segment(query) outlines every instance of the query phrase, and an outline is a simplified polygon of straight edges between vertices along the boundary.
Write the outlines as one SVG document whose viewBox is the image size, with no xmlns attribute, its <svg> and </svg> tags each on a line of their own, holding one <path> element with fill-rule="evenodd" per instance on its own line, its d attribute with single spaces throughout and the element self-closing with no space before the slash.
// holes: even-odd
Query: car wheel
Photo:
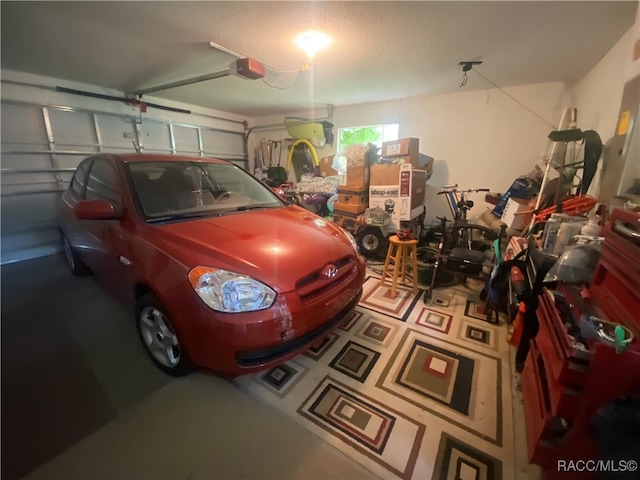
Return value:
<svg viewBox="0 0 640 480">
<path fill-rule="evenodd" d="M 370 258 L 378 258 L 385 255 L 388 247 L 388 242 L 382 233 L 380 228 L 376 227 L 365 227 L 357 233 L 356 239 L 358 247 L 363 256 Z"/>
<path fill-rule="evenodd" d="M 66 261 L 69 268 L 73 275 L 77 275 L 77 276 L 89 274 L 90 272 L 89 268 L 86 265 L 75 250 L 71 245 L 66 236 L 62 234 L 63 249 Z"/>
<path fill-rule="evenodd" d="M 181 377 L 191 372 L 193 368 L 183 348 L 179 341 L 175 330 L 164 307 L 158 298 L 151 294 L 147 294 L 140 297 L 136 302 L 136 324 L 138 333 L 144 347 L 154 363 L 159 369 L 174 377 Z"/>
</svg>

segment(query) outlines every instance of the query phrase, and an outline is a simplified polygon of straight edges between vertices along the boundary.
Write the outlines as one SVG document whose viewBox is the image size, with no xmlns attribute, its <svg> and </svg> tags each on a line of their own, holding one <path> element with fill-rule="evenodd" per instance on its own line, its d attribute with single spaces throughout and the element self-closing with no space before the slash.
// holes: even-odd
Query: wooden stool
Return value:
<svg viewBox="0 0 640 480">
<path fill-rule="evenodd" d="M 417 248 L 418 240 L 414 239 L 408 240 L 401 240 L 395 234 L 389 238 L 389 246 L 384 266 L 380 285 L 383 287 L 388 276 L 391 280 L 391 296 L 395 299 L 397 292 L 397 283 L 409 285 L 408 279 L 412 282 L 414 295 L 418 290 L 417 257 Z M 411 260 L 411 274 L 407 270 L 408 260 Z"/>
</svg>

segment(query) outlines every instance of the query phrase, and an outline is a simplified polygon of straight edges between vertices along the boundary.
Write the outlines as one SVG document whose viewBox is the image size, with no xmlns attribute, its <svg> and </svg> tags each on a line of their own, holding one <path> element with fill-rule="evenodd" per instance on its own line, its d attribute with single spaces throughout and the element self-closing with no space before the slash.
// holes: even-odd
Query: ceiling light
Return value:
<svg viewBox="0 0 640 480">
<path fill-rule="evenodd" d="M 313 31 L 309 31 L 301 34 L 296 38 L 296 44 L 302 48 L 310 59 L 314 56 L 316 52 L 328 46 L 330 42 L 330 40 L 328 36 L 322 33 Z"/>
</svg>

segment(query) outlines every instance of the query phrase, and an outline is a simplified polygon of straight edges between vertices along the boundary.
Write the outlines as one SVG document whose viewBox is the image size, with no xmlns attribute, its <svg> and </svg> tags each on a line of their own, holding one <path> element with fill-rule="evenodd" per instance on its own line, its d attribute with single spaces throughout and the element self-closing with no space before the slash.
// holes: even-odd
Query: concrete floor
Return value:
<svg viewBox="0 0 640 480">
<path fill-rule="evenodd" d="M 373 478 L 371 473 L 322 441 L 276 412 L 252 399 L 221 378 L 200 372 L 176 381 L 157 371 L 138 342 L 130 306 L 118 303 L 94 277 L 72 277 L 60 255 L 2 266 L 2 479 L 9 480 L 24 478 L 167 478 L 195 479 L 200 478 Z"/>
</svg>

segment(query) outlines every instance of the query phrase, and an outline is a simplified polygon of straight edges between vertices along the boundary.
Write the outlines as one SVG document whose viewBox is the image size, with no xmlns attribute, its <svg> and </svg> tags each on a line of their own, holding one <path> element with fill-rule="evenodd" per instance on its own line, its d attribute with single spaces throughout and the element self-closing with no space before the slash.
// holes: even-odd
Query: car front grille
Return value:
<svg viewBox="0 0 640 480">
<path fill-rule="evenodd" d="M 357 273 L 357 267 L 355 258 L 351 256 L 346 256 L 334 262 L 329 262 L 321 268 L 307 275 L 296 282 L 296 291 L 302 301 L 306 303 L 323 300 L 327 296 L 338 292 L 341 286 L 348 283 Z M 333 276 L 329 276 L 323 275 L 323 270 L 332 265 L 337 270 Z"/>
</svg>

